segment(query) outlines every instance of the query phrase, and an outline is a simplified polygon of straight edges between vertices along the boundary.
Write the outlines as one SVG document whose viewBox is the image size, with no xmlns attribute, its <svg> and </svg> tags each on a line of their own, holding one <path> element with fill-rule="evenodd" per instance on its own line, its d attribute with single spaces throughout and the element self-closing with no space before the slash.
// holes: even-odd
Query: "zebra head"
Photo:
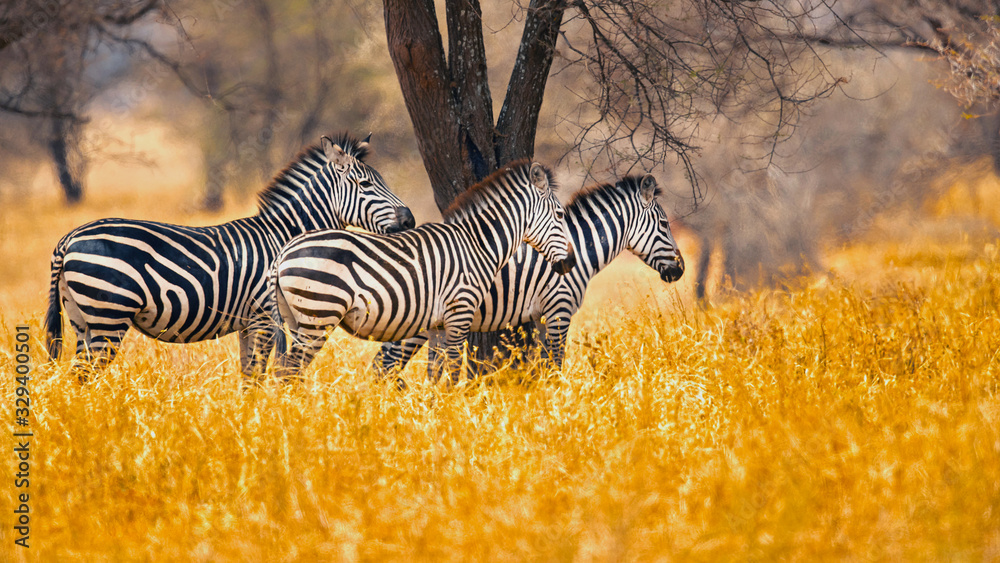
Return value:
<svg viewBox="0 0 1000 563">
<path fill-rule="evenodd" d="M 677 281 L 684 273 L 684 262 L 672 234 L 667 216 L 655 198 L 661 193 L 655 178 L 650 173 L 640 178 L 629 176 L 618 183 L 632 188 L 627 192 L 635 194 L 635 217 L 627 234 L 626 244 L 628 249 L 638 256 L 659 273 L 662 280 L 668 282 Z"/>
<path fill-rule="evenodd" d="M 322 150 L 328 161 L 323 170 L 335 192 L 332 201 L 335 213 L 344 223 L 382 234 L 398 232 L 411 228 L 416 224 L 412 213 L 387 186 L 379 173 L 363 161 L 369 150 L 370 135 L 363 141 L 357 142 L 344 136 L 341 141 L 345 147 L 325 136 L 321 140 Z"/>
<path fill-rule="evenodd" d="M 551 185 L 549 172 L 541 165 L 534 161 L 529 169 L 529 180 L 538 196 L 528 210 L 528 222 L 524 241 L 539 251 L 548 262 L 552 263 L 555 271 L 561 275 L 568 273 L 576 264 L 576 257 L 568 233 L 563 207 L 556 197 Z"/>
</svg>

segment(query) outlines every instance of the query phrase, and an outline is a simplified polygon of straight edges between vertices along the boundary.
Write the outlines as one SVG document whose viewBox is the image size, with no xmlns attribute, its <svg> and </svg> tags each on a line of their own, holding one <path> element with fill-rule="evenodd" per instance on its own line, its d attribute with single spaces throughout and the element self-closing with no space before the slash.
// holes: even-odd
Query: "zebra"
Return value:
<svg viewBox="0 0 1000 563">
<path fill-rule="evenodd" d="M 580 307 L 591 278 L 627 248 L 660 274 L 662 281 L 674 282 L 684 274 L 684 262 L 672 234 L 667 216 L 656 200 L 661 191 L 654 177 L 648 173 L 643 176 L 628 176 L 615 183 L 592 186 L 579 192 L 566 207 L 567 224 L 578 258 L 576 266 L 564 276 L 556 275 L 551 266 L 529 247 L 523 244 L 494 279 L 488 295 L 476 311 L 471 328 L 474 332 L 489 332 L 525 325 L 538 327 L 544 353 L 558 368 L 562 366 L 570 320 Z M 403 341 L 384 343 L 373 362 L 373 369 L 381 376 L 403 368 L 417 351 L 435 334 L 430 331 Z M 434 375 L 435 364 L 433 350 L 428 370 Z"/>
<path fill-rule="evenodd" d="M 386 186 L 380 174 L 364 162 L 370 148 L 367 138 L 360 142 L 345 133 L 332 138 L 323 135 L 319 143 L 306 148 L 259 193 L 257 214 L 212 227 L 192 227 L 129 219 L 101 219 L 76 228 L 58 241 L 51 259 L 49 302 L 44 323 L 49 357 L 58 360 L 62 349 L 62 308 L 77 336 L 75 371 L 83 383 L 87 372 L 101 369 L 113 360 L 129 327 L 158 340 L 177 343 L 197 342 L 237 332 L 239 336 L 241 371 L 246 376 L 262 372 L 275 341 L 274 328 L 267 313 L 267 277 L 274 259 L 285 242 L 302 233 L 320 229 L 341 229 L 347 224 L 386 234 L 414 227 L 413 214 Z"/>
<path fill-rule="evenodd" d="M 446 335 L 448 370 L 456 381 L 461 351 L 459 347 L 468 334 L 476 308 L 485 297 L 491 280 L 524 240 L 537 249 L 557 272 L 568 272 L 576 261 L 566 230 L 563 208 L 555 196 L 551 172 L 540 164 L 523 160 L 511 163 L 460 195 L 443 213 L 444 222 L 427 224 L 390 236 L 340 231 L 322 231 L 299 236 L 282 250 L 271 273 L 276 322 L 286 321 L 291 331 L 291 348 L 279 363 L 280 378 L 295 376 L 309 363 L 326 341 L 326 328 L 342 327 L 357 337 L 388 341 L 411 337 L 429 328 L 442 328 Z"/>
</svg>

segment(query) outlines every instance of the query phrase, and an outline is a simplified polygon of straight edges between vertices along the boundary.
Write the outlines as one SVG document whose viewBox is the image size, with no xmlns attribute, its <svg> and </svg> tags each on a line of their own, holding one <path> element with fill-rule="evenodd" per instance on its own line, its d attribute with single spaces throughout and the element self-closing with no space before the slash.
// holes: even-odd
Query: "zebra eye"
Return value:
<svg viewBox="0 0 1000 563">
<path fill-rule="evenodd" d="M 369 190 L 375 185 L 370 181 L 366 179 L 365 180 L 361 180 L 359 183 L 360 187 L 364 190 Z"/>
</svg>

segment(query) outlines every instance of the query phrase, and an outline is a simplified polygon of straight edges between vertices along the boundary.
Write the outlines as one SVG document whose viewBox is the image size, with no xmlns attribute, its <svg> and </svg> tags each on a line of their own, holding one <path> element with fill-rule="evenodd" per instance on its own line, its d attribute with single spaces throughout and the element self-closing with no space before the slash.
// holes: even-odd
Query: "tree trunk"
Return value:
<svg viewBox="0 0 1000 563">
<path fill-rule="evenodd" d="M 206 179 L 204 198 L 202 204 L 204 210 L 210 212 L 220 212 L 224 206 L 223 194 L 228 180 L 226 170 L 226 166 L 230 159 L 229 154 L 229 112 L 220 107 L 214 105 L 209 107 L 210 117 L 204 132 L 203 149 Z M 207 89 L 211 94 L 218 93 L 221 71 L 214 60 L 208 58 L 203 72 Z"/>
<path fill-rule="evenodd" d="M 565 9 L 565 5 L 557 0 L 532 0 L 529 6 L 516 61 L 509 81 L 504 103 L 497 122 L 495 145 L 498 160 L 501 164 L 523 158 L 531 158 L 534 154 L 534 145 L 539 113 L 543 100 L 545 88 L 555 53 L 555 48 Z"/>
<path fill-rule="evenodd" d="M 530 4 L 517 57 L 497 124 L 494 145 L 497 160 L 501 165 L 514 160 L 533 157 L 538 118 L 546 84 L 553 58 L 564 9 L 558 2 L 533 0 Z M 500 361 L 510 356 L 510 351 L 504 344 L 505 340 L 526 349 L 533 344 L 534 325 L 530 324 L 525 326 L 503 331 L 471 334 L 469 340 L 470 347 L 475 350 L 475 363 L 471 363 L 470 375 L 477 376 L 489 371 Z M 522 330 L 528 340 L 519 340 Z"/>
<path fill-rule="evenodd" d="M 993 171 L 995 175 L 1000 176 L 1000 111 L 997 111 L 994 115 L 989 118 L 989 126 L 988 136 L 990 143 L 990 149 L 993 165 Z"/>
<path fill-rule="evenodd" d="M 447 62 L 433 0 L 384 0 L 384 13 L 389 50 L 418 141 L 418 147 L 431 182 L 437 206 L 443 211 L 462 192 L 508 162 L 533 156 L 537 121 L 565 7 L 555 0 L 533 0 L 528 8 L 520 47 L 499 119 L 494 126 L 492 102 L 488 79 L 479 0 L 446 0 L 446 9 L 449 43 Z"/>
<path fill-rule="evenodd" d="M 55 165 L 57 176 L 64 193 L 67 203 L 72 204 L 79 203 L 83 197 L 83 191 L 81 181 L 74 173 L 69 161 L 70 157 L 71 130 L 73 126 L 68 120 L 55 117 L 52 121 L 52 129 L 49 144 L 49 151 Z"/>
<path fill-rule="evenodd" d="M 707 297 L 707 288 L 708 278 L 712 248 L 711 242 L 708 236 L 702 235 L 700 243 L 700 252 L 696 280 L 696 297 L 698 301 L 704 303 Z"/>
<path fill-rule="evenodd" d="M 214 153 L 206 156 L 206 185 L 204 197 L 202 204 L 203 210 L 212 213 L 220 212 L 224 206 L 223 192 L 226 183 L 225 160 L 220 158 Z"/>
<path fill-rule="evenodd" d="M 263 44 L 266 61 L 266 74 L 262 85 L 263 121 L 255 139 L 259 153 L 257 162 L 261 178 L 267 181 L 274 172 L 271 157 L 271 148 L 274 135 L 274 130 L 277 125 L 278 107 L 281 100 L 280 81 L 280 70 L 278 58 L 278 53 L 275 43 L 275 25 L 269 6 L 265 0 L 256 0 L 253 4 L 253 9 L 261 26 L 261 40 Z"/>
<path fill-rule="evenodd" d="M 406 107 L 414 127 L 418 147 L 431 183 L 438 209 L 444 209 L 468 186 L 464 178 L 471 175 L 471 169 L 460 158 L 458 117 L 450 86 L 450 72 L 446 65 L 441 35 L 438 28 L 433 0 L 384 0 L 384 13 L 389 52 L 403 93 Z"/>
<path fill-rule="evenodd" d="M 331 90 L 331 81 L 329 77 L 335 73 L 327 67 L 332 56 L 332 50 L 328 40 L 324 33 L 326 10 L 314 2 L 310 2 L 313 20 L 313 51 L 312 56 L 314 60 L 313 79 L 313 95 L 307 106 L 303 110 L 303 114 L 298 126 L 298 136 L 299 144 L 304 145 L 310 144 L 320 134 L 316 132 L 322 122 L 323 111 L 326 106 Z"/>
<path fill-rule="evenodd" d="M 527 10 L 521 43 L 498 121 L 494 126 L 492 99 L 489 87 L 479 0 L 446 0 L 446 22 L 449 40 L 447 62 L 433 0 L 384 0 L 384 14 L 389 50 L 416 135 L 419 150 L 429 177 L 437 206 L 442 212 L 462 192 L 510 161 L 533 156 L 538 117 L 565 7 L 561 2 L 552 0 L 532 0 Z M 504 354 L 499 333 L 474 334 L 470 339 L 470 358 L 491 364 L 495 346 Z"/>
</svg>

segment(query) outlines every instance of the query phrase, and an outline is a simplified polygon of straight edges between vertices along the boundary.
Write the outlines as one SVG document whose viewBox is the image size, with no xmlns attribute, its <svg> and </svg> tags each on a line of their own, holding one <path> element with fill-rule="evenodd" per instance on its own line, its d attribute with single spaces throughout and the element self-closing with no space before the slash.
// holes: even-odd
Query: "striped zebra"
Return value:
<svg viewBox="0 0 1000 563">
<path fill-rule="evenodd" d="M 289 243 L 278 256 L 272 276 L 277 313 L 289 325 L 292 337 L 290 350 L 280 363 L 282 376 L 294 376 L 309 363 L 326 341 L 326 329 L 341 326 L 357 337 L 386 341 L 408 338 L 430 328 L 442 328 L 446 334 L 448 368 L 456 378 L 461 344 L 468 334 L 476 308 L 485 297 L 491 281 L 524 240 L 536 248 L 559 271 L 568 271 L 576 261 L 567 236 L 563 209 L 554 194 L 551 173 L 540 164 L 520 160 L 501 169 L 482 182 L 468 189 L 443 213 L 444 223 L 427 224 L 390 236 L 338 231 L 323 231 L 304 235 Z"/>
<path fill-rule="evenodd" d="M 545 355 L 561 368 L 571 316 L 579 310 L 589 281 L 624 250 L 629 250 L 660 274 L 661 279 L 667 282 L 677 281 L 684 273 L 684 262 L 672 235 L 667 216 L 656 200 L 660 192 L 654 176 L 627 176 L 616 183 L 593 186 L 578 193 L 566 207 L 566 221 L 577 256 L 577 265 L 565 275 L 559 275 L 533 250 L 523 244 L 508 264 L 503 267 L 493 281 L 487 297 L 476 310 L 471 329 L 476 332 L 489 332 L 525 325 L 538 327 Z M 409 339 L 384 343 L 373 363 L 373 368 L 381 375 L 403 368 L 424 343 L 435 338 L 432 330 Z M 434 353 L 428 371 L 435 371 Z"/>
<path fill-rule="evenodd" d="M 247 375 L 262 372 L 274 342 L 274 328 L 267 311 L 267 276 L 275 257 L 286 242 L 301 233 L 321 229 L 339 229 L 351 225 L 387 234 L 414 226 L 412 213 L 386 186 L 378 172 L 363 162 L 370 145 L 343 134 L 307 148 L 260 193 L 257 214 L 216 226 L 192 227 L 125 219 L 103 219 L 79 227 L 60 239 L 52 255 L 49 303 L 45 321 L 49 357 L 58 359 L 62 346 L 62 308 L 77 336 L 75 371 L 85 382 L 86 372 L 102 368 L 113 359 L 126 332 L 132 327 L 151 338 L 174 343 L 197 342 L 239 332 L 241 370 Z"/>
</svg>

